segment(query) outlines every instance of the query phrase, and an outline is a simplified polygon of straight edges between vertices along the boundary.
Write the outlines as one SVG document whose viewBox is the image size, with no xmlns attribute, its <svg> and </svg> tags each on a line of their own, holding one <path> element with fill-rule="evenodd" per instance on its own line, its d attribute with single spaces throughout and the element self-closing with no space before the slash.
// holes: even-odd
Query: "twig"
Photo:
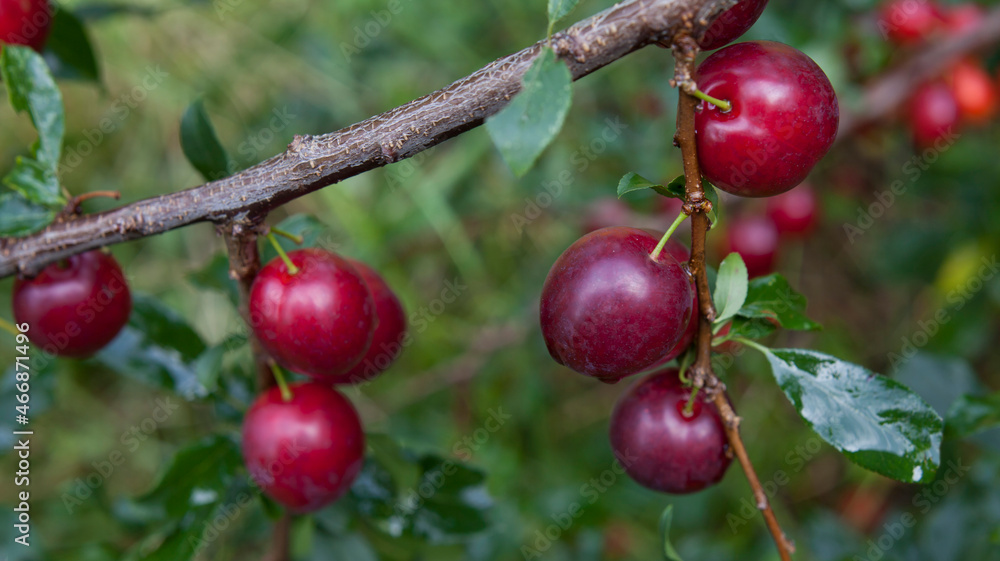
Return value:
<svg viewBox="0 0 1000 561">
<path fill-rule="evenodd" d="M 689 93 L 694 87 L 693 80 L 697 42 L 685 33 L 673 39 L 673 52 L 676 63 L 674 80 L 680 91 L 675 142 L 681 148 L 686 185 L 686 198 L 684 210 L 692 216 L 692 248 L 689 270 L 695 277 L 700 307 L 696 360 L 689 371 L 696 388 L 705 388 L 719 409 L 731 449 L 738 459 L 754 492 L 757 508 L 761 511 L 778 549 L 782 561 L 790 561 L 794 548 L 781 529 L 746 451 L 739 432 L 740 418 L 735 414 L 726 397 L 724 384 L 715 376 L 711 364 L 711 350 L 712 326 L 715 316 L 708 281 L 705 259 L 705 250 L 711 204 L 705 197 L 697 157 L 694 120 L 698 99 Z"/>
<path fill-rule="evenodd" d="M 291 517 L 287 512 L 275 523 L 272 540 L 269 548 L 263 557 L 261 561 L 289 561 L 290 557 L 290 535 Z"/>
<path fill-rule="evenodd" d="M 549 41 L 543 40 L 528 48 L 498 60 L 443 89 L 339 131 L 319 136 L 295 136 L 287 151 L 238 174 L 194 188 L 132 203 L 121 208 L 55 223 L 35 235 L 0 240 L 0 278 L 19 272 L 31 275 L 48 263 L 91 249 L 153 235 L 198 222 L 210 221 L 219 224 L 269 211 L 296 198 L 368 170 L 405 159 L 482 124 L 485 119 L 504 108 L 521 87 L 521 78 Z M 669 39 L 682 30 L 701 35 L 715 17 L 734 4 L 734 0 L 627 0 L 552 36 L 551 44 L 560 58 L 565 62 L 576 80 L 645 46 Z"/>
<path fill-rule="evenodd" d="M 260 258 L 257 246 L 258 229 L 262 223 L 263 215 L 250 219 L 232 222 L 219 228 L 225 240 L 229 260 L 230 276 L 237 282 L 239 295 L 239 311 L 247 326 L 247 337 L 250 344 L 255 363 L 256 376 L 258 389 L 262 390 L 275 386 L 275 380 L 270 367 L 270 358 L 256 338 L 251 327 L 252 321 L 249 312 L 249 300 L 250 290 L 254 279 L 261 266 Z"/>
</svg>

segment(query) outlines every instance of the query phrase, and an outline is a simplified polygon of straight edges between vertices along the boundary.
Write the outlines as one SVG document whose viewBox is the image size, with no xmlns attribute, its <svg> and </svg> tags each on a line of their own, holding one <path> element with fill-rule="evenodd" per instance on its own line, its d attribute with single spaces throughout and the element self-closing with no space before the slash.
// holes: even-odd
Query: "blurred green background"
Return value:
<svg viewBox="0 0 1000 561">
<path fill-rule="evenodd" d="M 477 496 L 486 530 L 469 533 L 446 527 L 436 539 L 398 535 L 376 515 L 356 515 L 366 502 L 358 494 L 294 525 L 295 559 L 525 559 L 523 547 L 535 548 L 543 559 L 657 559 L 662 553 L 656 524 L 665 505 L 674 504 L 673 540 L 684 559 L 778 559 L 737 465 L 711 490 L 680 497 L 653 494 L 615 472 L 606 433 L 610 410 L 627 383 L 608 387 L 558 366 L 546 352 L 537 324 L 537 301 L 543 280 L 554 259 L 588 227 L 627 171 L 667 182 L 681 172 L 679 153 L 671 146 L 677 94 L 668 86 L 673 64 L 666 51 L 649 47 L 574 84 L 574 104 L 559 137 L 525 178 L 515 179 L 480 128 L 418 156 L 303 197 L 270 215 L 271 225 L 305 212 L 323 226 L 308 225 L 318 245 L 364 260 L 378 269 L 412 312 L 427 308 L 426 322 L 410 325 L 416 338 L 394 367 L 366 387 L 346 390 L 371 434 L 384 434 L 411 451 L 456 458 L 485 473 L 488 496 Z M 209 2 L 66 3 L 86 24 L 100 64 L 100 82 L 61 80 L 67 119 L 62 183 L 71 193 L 115 189 L 129 202 L 202 183 L 180 150 L 179 120 L 187 106 L 202 97 L 222 142 L 243 168 L 281 152 L 294 135 L 330 132 L 429 93 L 543 37 L 546 26 L 544 1 L 508 0 L 469 5 L 443 0 L 399 0 L 400 11 L 385 22 L 386 1 L 220 0 Z M 971 286 L 981 260 L 1000 253 L 1000 159 L 995 158 L 1000 126 L 972 127 L 914 178 L 905 165 L 918 153 L 895 115 L 879 126 L 840 143 L 809 179 L 822 199 L 823 225 L 809 240 L 783 242 L 780 270 L 810 299 L 810 315 L 826 327 L 820 333 L 779 335 L 773 345 L 812 347 L 895 376 L 913 387 L 943 414 L 958 395 L 1000 388 L 998 343 L 1000 279 L 985 279 L 957 305 L 948 295 Z M 151 489 L 178 450 L 205 436 L 238 432 L 240 412 L 253 397 L 245 346 L 200 370 L 194 363 L 202 342 L 189 340 L 161 360 L 166 377 L 103 359 L 53 362 L 32 377 L 31 548 L 12 545 L 15 459 L 8 436 L 13 418 L 10 369 L 3 377 L 0 416 L 0 545 L 6 559 L 182 558 L 156 548 L 186 521 L 150 514 L 150 501 L 133 501 Z M 760 356 L 749 352 L 721 374 L 742 417 L 743 439 L 801 560 L 890 559 L 1000 559 L 1000 433 L 944 440 L 941 477 L 950 461 L 972 469 L 925 487 L 900 484 L 854 467 L 808 430 L 775 384 Z M 220 287 L 224 244 L 211 225 L 201 224 L 113 248 L 135 292 L 157 298 L 210 347 L 242 329 L 237 312 Z M 745 39 L 774 39 L 803 49 L 826 70 L 847 108 L 858 102 L 862 83 L 904 58 L 877 35 L 871 0 L 810 3 L 774 0 Z M 268 512 L 255 498 L 199 556 L 204 559 L 257 559 L 270 539 Z M 0 108 L 0 167 L 3 173 L 36 137 L 27 119 Z M 673 219 L 650 192 L 627 196 L 627 212 L 610 221 L 664 229 Z M 897 178 L 908 187 L 853 241 L 845 232 Z M 180 406 L 132 448 L 126 436 L 168 398 Z M 117 449 L 125 459 L 83 499 L 77 489 Z M 763 212 L 760 201 L 725 200 L 721 218 Z M 890 363 L 919 332 L 927 342 L 895 369 Z M 609 4 L 584 0 L 568 19 L 576 22 Z M 0 281 L 0 315 L 9 319 L 10 278 Z M 931 334 L 924 325 L 943 309 L 950 321 Z M 557 525 L 574 502 L 583 513 L 564 529 Z M 493 411 L 509 416 L 496 431 L 484 430 Z M 0 365 L 13 364 L 13 343 L 0 346 Z M 96 199 L 85 204 L 88 213 L 119 204 Z M 181 391 L 180 379 L 206 390 L 208 396 Z M 984 64 L 995 70 L 997 53 L 984 52 Z M 896 532 L 906 512 L 917 524 Z M 442 304 L 450 283 L 459 298 Z M 109 118 L 114 132 L 94 132 Z"/>
</svg>

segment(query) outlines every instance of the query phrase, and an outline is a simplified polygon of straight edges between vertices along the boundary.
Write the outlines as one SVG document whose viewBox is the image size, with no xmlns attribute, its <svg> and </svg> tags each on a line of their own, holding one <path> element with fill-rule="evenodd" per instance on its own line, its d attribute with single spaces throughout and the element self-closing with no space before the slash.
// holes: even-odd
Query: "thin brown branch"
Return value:
<svg viewBox="0 0 1000 561">
<path fill-rule="evenodd" d="M 791 554 L 795 552 L 794 545 L 783 532 L 747 453 L 739 432 L 740 417 L 736 415 L 727 398 L 723 387 L 719 385 L 720 391 L 713 392 L 713 400 L 718 408 L 723 419 L 726 433 L 732 450 L 745 473 L 754 495 L 755 505 L 761 512 L 767 526 L 778 548 L 782 561 L 790 561 Z"/>
<path fill-rule="evenodd" d="M 697 43 L 691 37 L 682 35 L 674 39 L 673 52 L 676 64 L 674 81 L 680 90 L 675 141 L 681 150 L 686 184 L 685 212 L 691 215 L 692 229 L 692 245 L 689 269 L 695 278 L 699 301 L 699 329 L 697 343 L 697 357 L 689 372 L 696 388 L 706 388 L 720 411 L 731 449 L 738 459 L 753 491 L 757 505 L 776 544 L 782 561 L 790 561 L 794 548 L 781 529 L 746 451 L 739 432 L 740 419 L 729 404 L 724 385 L 714 374 L 711 364 L 712 323 L 715 317 L 710 291 L 705 260 L 706 239 L 710 224 L 708 216 L 712 205 L 705 197 L 697 156 L 695 122 L 695 114 L 699 100 L 688 93 L 694 89 L 695 58 L 698 51 Z"/>
<path fill-rule="evenodd" d="M 958 59 L 1000 42 L 1000 6 L 988 12 L 981 25 L 969 31 L 930 43 L 899 66 L 880 76 L 877 80 L 866 86 L 859 102 L 853 110 L 842 108 L 837 142 L 843 140 L 866 126 L 893 115 L 898 107 L 909 99 L 917 86 L 926 81 L 941 75 Z"/>
<path fill-rule="evenodd" d="M 264 556 L 262 557 L 262 561 L 289 561 L 290 557 L 290 543 L 291 517 L 287 512 L 275 523 L 272 540 L 268 549 Z"/>
<path fill-rule="evenodd" d="M 441 90 L 341 130 L 320 136 L 296 135 L 287 151 L 233 176 L 186 190 L 140 201 L 109 211 L 58 223 L 28 237 L 0 240 L 0 278 L 16 273 L 32 274 L 48 263 L 91 249 L 153 235 L 198 222 L 209 221 L 220 224 L 252 214 L 263 214 L 298 197 L 372 169 L 402 160 L 482 124 L 486 118 L 500 111 L 521 88 L 521 78 L 549 41 L 543 41 L 499 60 Z M 551 44 L 577 80 L 642 47 L 673 37 L 681 29 L 702 34 L 712 19 L 733 4 L 735 0 L 626 0 L 553 36 Z"/>
<path fill-rule="evenodd" d="M 275 381 L 269 366 L 270 358 L 254 335 L 252 328 L 252 319 L 249 312 L 249 298 L 251 286 L 261 266 L 257 244 L 258 230 L 262 223 L 263 215 L 241 221 L 235 221 L 219 227 L 225 240 L 229 259 L 230 275 L 237 283 L 240 302 L 239 311 L 247 326 L 247 337 L 253 353 L 258 389 L 263 390 L 273 386 Z"/>
</svg>

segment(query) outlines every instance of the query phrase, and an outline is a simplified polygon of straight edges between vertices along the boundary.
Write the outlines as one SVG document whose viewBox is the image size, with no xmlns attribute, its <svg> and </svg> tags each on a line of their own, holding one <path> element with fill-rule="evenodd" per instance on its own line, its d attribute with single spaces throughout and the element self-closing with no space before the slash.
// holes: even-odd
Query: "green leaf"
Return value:
<svg viewBox="0 0 1000 561">
<path fill-rule="evenodd" d="M 55 11 L 49 36 L 45 45 L 46 51 L 51 52 L 55 59 L 52 63 L 54 74 L 61 77 L 94 81 L 99 81 L 99 68 L 92 46 L 83 23 L 71 12 L 64 7 Z"/>
<path fill-rule="evenodd" d="M 209 393 L 199 379 L 195 363 L 206 350 L 206 346 L 200 337 L 186 322 L 183 318 L 152 297 L 133 293 L 133 310 L 128 324 L 116 338 L 96 355 L 95 359 L 120 374 L 134 378 L 151 385 L 173 391 L 189 400 L 204 397 Z"/>
<path fill-rule="evenodd" d="M 946 427 L 960 437 L 966 437 L 982 431 L 1000 426 L 1000 392 L 985 396 L 963 395 L 953 403 L 947 415 Z"/>
<path fill-rule="evenodd" d="M 717 224 L 721 215 L 721 206 L 718 192 L 713 184 L 703 177 L 702 180 L 703 189 L 706 198 L 712 205 L 712 210 L 707 214 L 712 228 Z"/>
<path fill-rule="evenodd" d="M 900 481 L 917 483 L 932 481 L 939 465 L 943 423 L 941 417 L 914 392 L 902 384 L 861 367 L 815 351 L 796 349 L 769 349 L 753 344 L 766 355 L 779 385 L 791 402 L 816 433 L 859 466 Z"/>
<path fill-rule="evenodd" d="M 61 93 L 55 83 L 43 58 L 29 47 L 6 45 L 0 53 L 0 74 L 6 87 L 11 104 L 17 112 L 27 112 L 39 135 L 38 140 L 30 148 L 31 157 L 20 156 L 16 159 L 15 166 L 3 180 L 4 184 L 23 195 L 28 201 L 55 209 L 64 205 L 65 201 L 60 193 L 57 168 L 60 157 L 65 125 Z"/>
<path fill-rule="evenodd" d="M 435 545 L 460 542 L 488 527 L 487 514 L 493 503 L 486 490 L 484 473 L 451 459 L 445 459 L 432 454 L 417 455 L 373 435 L 370 443 L 374 451 L 367 459 L 364 468 L 351 488 L 350 496 L 355 505 L 355 510 L 383 532 L 394 537 L 411 536 Z"/>
<path fill-rule="evenodd" d="M 231 437 L 223 435 L 212 435 L 178 451 L 171 460 L 153 488 L 135 501 L 144 507 L 151 507 L 165 518 L 180 518 L 189 510 L 218 500 L 242 469 L 242 459 L 239 446 Z"/>
<path fill-rule="evenodd" d="M 504 109 L 486 121 L 486 127 L 493 141 L 516 176 L 521 177 L 530 169 L 541 153 L 555 137 L 560 130 L 571 105 L 572 95 L 571 83 L 573 79 L 568 68 L 550 48 L 543 48 L 539 56 L 525 74 L 522 81 L 522 89 Z"/>
<path fill-rule="evenodd" d="M 794 330 L 814 330 L 821 329 L 820 325 L 805 316 L 807 301 L 803 295 L 793 290 L 786 279 L 779 274 L 772 274 L 763 277 L 759 277 L 750 281 L 745 303 L 736 315 L 746 318 L 758 318 L 774 320 L 783 328 Z"/>
<path fill-rule="evenodd" d="M 683 184 L 682 183 L 680 194 L 660 184 L 656 184 L 641 176 L 633 172 L 629 172 L 620 180 L 617 191 L 618 199 L 626 194 L 634 191 L 646 189 L 651 189 L 661 195 L 676 198 L 683 200 L 684 198 Z"/>
<path fill-rule="evenodd" d="M 549 0 L 548 5 L 548 15 L 550 34 L 553 26 L 570 13 L 576 6 L 579 0 Z"/>
<path fill-rule="evenodd" d="M 54 219 L 56 211 L 48 207 L 34 203 L 28 200 L 19 192 L 9 191 L 0 195 L 0 237 L 24 236 L 39 231 L 50 223 Z"/>
<path fill-rule="evenodd" d="M 229 519 L 251 504 L 257 495 L 249 486 L 245 476 L 241 476 L 242 460 L 238 444 L 231 438 L 221 435 L 212 435 L 177 452 L 152 490 L 133 502 L 136 508 L 152 514 L 153 519 L 167 521 L 163 529 L 132 548 L 124 559 L 169 561 L 193 559 L 211 545 L 218 536 L 219 529 L 211 522 L 222 517 Z M 210 527 L 215 532 L 211 537 L 206 534 Z"/>
<path fill-rule="evenodd" d="M 205 179 L 211 181 L 221 179 L 231 174 L 231 160 L 216 135 L 214 128 L 204 107 L 203 100 L 199 99 L 188 107 L 183 116 L 181 122 L 180 130 L 182 149 L 188 160 L 194 168 L 198 170 Z"/>
<path fill-rule="evenodd" d="M 193 366 L 196 376 L 201 385 L 209 392 L 215 392 L 219 384 L 219 379 L 223 366 L 223 361 L 225 354 L 242 347 L 248 342 L 246 336 L 241 333 L 235 333 L 228 336 L 221 342 L 209 348 L 194 361 Z"/>
<path fill-rule="evenodd" d="M 683 561 L 673 546 L 669 535 L 672 524 L 673 510 L 673 505 L 668 505 L 664 510 L 660 519 L 659 529 L 663 545 L 663 551 L 664 559 L 668 561 Z"/>
<path fill-rule="evenodd" d="M 662 195 L 679 199 L 684 200 L 686 199 L 686 179 L 684 175 L 677 176 L 668 185 L 664 187 L 662 191 L 657 191 Z"/>
<path fill-rule="evenodd" d="M 734 252 L 729 254 L 720 264 L 715 291 L 713 295 L 718 313 L 715 322 L 720 324 L 735 316 L 743 306 L 748 292 L 748 275 L 746 266 L 740 254 Z"/>
<path fill-rule="evenodd" d="M 767 319 L 759 318 L 743 318 L 738 316 L 732 319 L 730 330 L 726 337 L 742 337 L 752 339 L 762 339 L 772 334 L 777 329 L 776 325 Z"/>
<path fill-rule="evenodd" d="M 57 383 L 60 378 L 55 367 L 58 362 L 51 360 L 38 360 L 42 350 L 35 348 L 30 360 L 30 399 L 28 403 L 28 417 L 33 422 L 52 406 L 56 396 Z M 17 405 L 21 405 L 16 398 L 23 393 L 18 392 L 16 386 L 21 383 L 16 379 L 16 372 L 25 372 L 16 368 L 14 360 L 0 376 L 0 406 L 6 411 L 14 412 Z M 13 432 L 31 428 L 30 424 L 26 427 L 16 423 L 16 418 L 14 414 L 0 416 L 0 453 L 6 453 L 16 444 Z M 14 340 L 9 338 L 12 345 Z"/>
</svg>

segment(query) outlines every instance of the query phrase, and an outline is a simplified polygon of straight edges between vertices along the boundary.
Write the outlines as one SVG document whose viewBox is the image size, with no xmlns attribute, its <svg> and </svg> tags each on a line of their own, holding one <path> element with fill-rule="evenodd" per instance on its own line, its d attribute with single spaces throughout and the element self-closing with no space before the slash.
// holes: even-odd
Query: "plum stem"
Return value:
<svg viewBox="0 0 1000 561">
<path fill-rule="evenodd" d="M 682 211 L 661 238 L 650 255 L 654 261 L 658 261 L 660 254 L 671 236 L 682 223 L 688 218 L 688 215 Z"/>
<path fill-rule="evenodd" d="M 267 238 L 271 243 L 280 257 L 284 262 L 290 275 L 298 275 L 299 269 L 292 261 L 284 250 L 280 245 L 275 237 L 274 233 L 268 233 Z"/>
<path fill-rule="evenodd" d="M 283 371 L 277 363 L 272 361 L 270 367 L 274 375 L 274 378 L 282 397 L 283 401 L 288 402 L 293 398 L 292 393 L 289 388 L 285 379 Z"/>
<path fill-rule="evenodd" d="M 0 318 L 0 329 L 8 332 L 15 336 L 16 336 L 22 333 L 17 329 L 13 323 L 1 317 Z"/>
<path fill-rule="evenodd" d="M 270 233 L 284 237 L 290 240 L 298 245 L 302 245 L 304 242 L 303 236 L 299 235 L 293 234 L 284 230 L 274 227 L 269 228 Z"/>
<path fill-rule="evenodd" d="M 699 99 L 716 106 L 723 112 L 729 112 L 732 108 L 732 104 L 726 100 L 721 100 L 711 96 L 695 88 L 689 93 L 693 96 Z"/>
</svg>

